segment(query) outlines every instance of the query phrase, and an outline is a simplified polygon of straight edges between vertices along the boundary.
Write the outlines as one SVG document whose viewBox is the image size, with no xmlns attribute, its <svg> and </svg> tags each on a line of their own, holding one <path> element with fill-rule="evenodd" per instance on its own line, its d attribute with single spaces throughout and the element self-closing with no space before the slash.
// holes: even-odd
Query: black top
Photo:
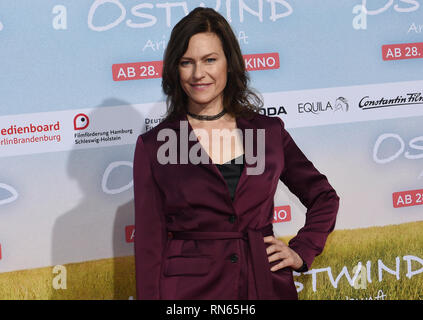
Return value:
<svg viewBox="0 0 423 320">
<path fill-rule="evenodd" d="M 223 164 L 216 164 L 217 168 L 219 169 L 227 183 L 230 193 L 232 201 L 233 201 L 236 188 L 244 166 L 244 154 L 243 154 Z M 308 267 L 304 261 L 303 264 L 300 268 L 294 271 L 301 273 L 308 271 Z M 238 164 L 234 163 L 236 159 L 242 160 L 242 163 Z"/>
<path fill-rule="evenodd" d="M 233 201 L 235 193 L 236 187 L 244 167 L 244 155 L 241 155 L 223 164 L 216 164 L 217 168 L 219 169 L 227 183 L 231 197 L 232 201 Z M 242 161 L 242 163 L 235 163 L 236 161 L 237 159 L 237 162 Z"/>
</svg>

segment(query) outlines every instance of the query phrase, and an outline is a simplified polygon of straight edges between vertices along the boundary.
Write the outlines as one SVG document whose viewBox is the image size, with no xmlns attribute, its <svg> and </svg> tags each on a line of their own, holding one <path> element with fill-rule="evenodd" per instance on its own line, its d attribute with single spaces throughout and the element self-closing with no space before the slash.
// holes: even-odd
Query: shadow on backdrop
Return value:
<svg viewBox="0 0 423 320">
<path fill-rule="evenodd" d="M 110 147 L 92 147 L 85 149 L 75 149 L 70 151 L 67 167 L 67 171 L 70 179 L 76 182 L 81 193 L 81 199 L 71 210 L 61 215 L 56 219 L 53 230 L 52 249 L 52 265 L 66 265 L 66 289 L 52 289 L 51 299 L 127 299 L 131 297 L 135 298 L 135 276 L 133 243 L 127 241 L 125 234 L 125 228 L 134 224 L 133 187 L 129 185 L 132 181 L 132 163 L 135 144 Z M 102 107 L 125 105 L 125 116 L 135 120 L 139 125 L 133 134 L 145 131 L 145 122 L 142 115 L 126 102 L 118 99 L 111 98 L 103 101 L 98 108 L 87 115 L 91 121 L 95 120 Z M 106 168 L 113 162 L 124 162 L 128 165 L 116 167 L 109 175 L 106 184 L 108 190 L 125 189 L 116 193 L 105 192 L 102 183 Z M 105 131 L 120 128 L 105 128 Z M 53 278 L 57 275 L 52 273 Z"/>
</svg>

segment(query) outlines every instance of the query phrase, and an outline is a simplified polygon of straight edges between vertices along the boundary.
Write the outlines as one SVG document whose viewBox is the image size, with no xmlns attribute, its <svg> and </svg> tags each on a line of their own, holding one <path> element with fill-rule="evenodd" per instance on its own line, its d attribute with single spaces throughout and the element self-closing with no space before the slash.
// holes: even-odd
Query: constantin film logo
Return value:
<svg viewBox="0 0 423 320">
<path fill-rule="evenodd" d="M 365 96 L 360 100 L 359 104 L 359 108 L 362 110 L 376 109 L 381 108 L 398 106 L 415 105 L 423 104 L 423 96 L 422 92 L 412 92 L 405 95 L 397 95 L 395 98 L 391 97 L 387 98 L 383 97 L 379 98 L 372 98 L 369 96 Z"/>
<path fill-rule="evenodd" d="M 304 102 L 298 103 L 298 113 L 302 114 L 305 113 L 309 113 L 317 115 L 323 112 L 337 112 L 339 111 L 344 112 L 348 112 L 349 106 L 347 99 L 343 97 L 339 97 L 334 101 L 330 101 L 328 100 L 324 101 Z"/>
</svg>

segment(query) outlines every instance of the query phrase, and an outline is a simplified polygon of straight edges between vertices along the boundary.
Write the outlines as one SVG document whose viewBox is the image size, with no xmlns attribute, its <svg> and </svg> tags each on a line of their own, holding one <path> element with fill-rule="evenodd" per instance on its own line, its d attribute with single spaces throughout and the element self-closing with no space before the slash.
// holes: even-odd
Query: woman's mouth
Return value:
<svg viewBox="0 0 423 320">
<path fill-rule="evenodd" d="M 208 87 L 212 84 L 208 83 L 209 84 L 205 83 L 200 83 L 202 84 L 191 84 L 191 86 L 195 89 L 203 89 Z"/>
</svg>

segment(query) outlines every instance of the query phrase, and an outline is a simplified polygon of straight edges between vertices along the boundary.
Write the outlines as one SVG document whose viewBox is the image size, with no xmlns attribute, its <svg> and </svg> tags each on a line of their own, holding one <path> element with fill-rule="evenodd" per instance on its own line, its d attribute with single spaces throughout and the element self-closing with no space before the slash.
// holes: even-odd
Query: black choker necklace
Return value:
<svg viewBox="0 0 423 320">
<path fill-rule="evenodd" d="M 196 119 L 201 120 L 208 120 L 206 121 L 215 120 L 221 118 L 226 112 L 226 110 L 224 109 L 219 113 L 217 114 L 212 116 L 206 115 L 201 115 L 193 114 L 188 111 L 187 112 L 190 116 Z"/>
</svg>

